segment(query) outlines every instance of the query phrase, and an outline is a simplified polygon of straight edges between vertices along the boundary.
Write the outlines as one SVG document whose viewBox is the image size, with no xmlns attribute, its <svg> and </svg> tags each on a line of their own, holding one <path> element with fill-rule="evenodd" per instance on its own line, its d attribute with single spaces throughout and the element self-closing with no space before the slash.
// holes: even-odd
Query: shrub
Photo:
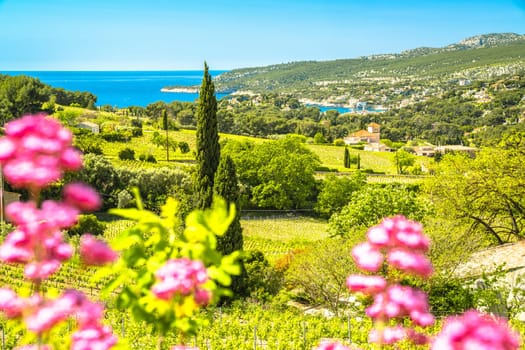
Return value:
<svg viewBox="0 0 525 350">
<path fill-rule="evenodd" d="M 115 131 L 114 132 L 110 132 L 102 133 L 100 135 L 105 141 L 112 142 L 127 142 L 130 140 L 130 136 L 126 133 Z"/>
<path fill-rule="evenodd" d="M 118 153 L 119 160 L 135 160 L 135 151 L 132 149 L 127 147 L 123 149 Z"/>
<path fill-rule="evenodd" d="M 343 139 L 335 139 L 333 142 L 334 145 L 337 146 L 345 146 L 345 143 Z"/>
<path fill-rule="evenodd" d="M 153 163 L 157 163 L 157 161 L 155 157 L 151 154 L 147 155 L 147 156 L 145 160 L 147 162 Z"/>
<path fill-rule="evenodd" d="M 261 251 L 248 251 L 243 261 L 247 274 L 247 278 L 245 281 L 248 294 L 252 298 L 259 301 L 268 301 L 279 292 L 282 284 L 282 274 L 276 271 L 275 267 L 272 267 Z"/>
<path fill-rule="evenodd" d="M 84 215 L 80 215 L 77 224 L 68 229 L 68 234 L 71 236 L 80 236 L 86 233 L 90 233 L 93 235 L 103 235 L 106 225 L 98 220 L 95 215 L 91 214 L 86 214 Z"/>
<path fill-rule="evenodd" d="M 120 160 L 134 160 L 135 158 L 135 151 L 132 149 L 128 147 L 125 148 L 119 151 L 118 156 Z"/>
<path fill-rule="evenodd" d="M 181 153 L 185 154 L 189 152 L 190 150 L 190 148 L 187 142 L 183 141 L 182 141 L 178 143 L 178 146 L 181 152 Z"/>
<path fill-rule="evenodd" d="M 141 127 L 133 127 L 132 130 L 132 137 L 139 137 L 143 136 L 143 131 Z"/>
</svg>

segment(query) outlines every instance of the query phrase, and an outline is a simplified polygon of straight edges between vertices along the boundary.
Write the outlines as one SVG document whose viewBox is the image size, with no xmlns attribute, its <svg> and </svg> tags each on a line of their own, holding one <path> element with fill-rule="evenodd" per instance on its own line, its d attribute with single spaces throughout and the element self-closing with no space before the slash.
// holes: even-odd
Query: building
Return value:
<svg viewBox="0 0 525 350">
<path fill-rule="evenodd" d="M 421 156 L 433 157 L 435 154 L 435 147 L 433 146 L 416 146 L 418 147 L 414 147 L 413 149 L 416 155 Z"/>
<path fill-rule="evenodd" d="M 351 134 L 344 139 L 345 144 L 349 145 L 358 144 L 363 142 L 368 144 L 375 143 L 379 143 L 380 139 L 380 125 L 376 123 L 370 123 L 367 128 L 367 130 L 360 130 Z"/>
<path fill-rule="evenodd" d="M 467 153 L 470 157 L 475 157 L 476 153 L 478 149 L 474 147 L 470 147 L 461 145 L 446 145 L 444 146 L 439 146 L 435 148 L 435 152 L 439 152 L 443 154 L 448 153 L 454 152 L 458 152 Z"/>
<path fill-rule="evenodd" d="M 79 128 L 86 129 L 90 130 L 92 133 L 97 134 L 100 132 L 100 129 L 98 124 L 87 121 L 83 121 L 83 122 L 78 123 L 77 127 Z"/>
<path fill-rule="evenodd" d="M 383 152 L 391 152 L 392 150 L 391 148 L 382 143 L 376 142 L 372 143 L 369 143 L 364 146 L 364 150 L 366 151 Z"/>
<path fill-rule="evenodd" d="M 525 239 L 517 242 L 504 244 L 479 251 L 473 253 L 468 260 L 458 265 L 454 271 L 453 275 L 466 281 L 473 281 L 473 285 L 478 289 L 483 289 L 487 288 L 483 280 L 483 276 L 490 276 L 496 279 L 495 283 L 502 288 L 502 291 L 506 290 L 509 295 L 499 295 L 500 302 L 492 305 L 491 309 L 485 311 L 498 314 L 504 317 L 508 317 L 508 307 L 515 307 L 517 303 L 523 304 L 523 293 L 515 291 L 525 289 L 525 260 L 523 259 L 525 248 Z M 523 322 L 525 320 L 525 312 L 521 311 L 513 317 Z"/>
<path fill-rule="evenodd" d="M 1 196 L 0 201 L 0 210 L 1 220 L 5 220 L 5 207 L 11 203 L 19 200 L 21 195 L 17 193 L 5 191 L 4 191 L 0 193 Z"/>
</svg>

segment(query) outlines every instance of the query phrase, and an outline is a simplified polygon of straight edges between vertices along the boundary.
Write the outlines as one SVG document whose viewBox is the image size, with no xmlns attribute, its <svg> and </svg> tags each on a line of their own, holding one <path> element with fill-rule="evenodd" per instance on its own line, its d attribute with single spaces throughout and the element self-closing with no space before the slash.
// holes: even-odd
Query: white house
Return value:
<svg viewBox="0 0 525 350">
<path fill-rule="evenodd" d="M 98 124 L 87 121 L 81 121 L 83 122 L 79 122 L 77 126 L 78 128 L 87 129 L 91 131 L 92 133 L 97 134 L 100 132 L 100 128 Z"/>
</svg>

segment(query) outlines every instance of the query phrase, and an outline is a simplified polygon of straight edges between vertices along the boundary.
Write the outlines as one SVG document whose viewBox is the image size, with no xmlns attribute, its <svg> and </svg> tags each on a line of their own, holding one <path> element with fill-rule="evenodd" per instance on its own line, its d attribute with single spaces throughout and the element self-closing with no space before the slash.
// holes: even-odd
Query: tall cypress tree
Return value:
<svg viewBox="0 0 525 350">
<path fill-rule="evenodd" d="M 215 95 L 215 90 L 211 76 L 208 71 L 208 65 L 204 62 L 204 74 L 200 90 L 197 112 L 197 120 L 196 141 L 197 151 L 196 155 L 197 163 L 197 170 L 195 182 L 196 208 L 203 209 L 211 207 L 213 196 L 214 177 L 219 163 L 220 155 L 220 150 L 217 119 L 217 101 Z"/>
<path fill-rule="evenodd" d="M 350 164 L 351 164 L 350 160 L 350 156 L 349 151 L 347 147 L 345 147 L 344 156 L 344 167 L 346 168 L 350 168 Z"/>
<path fill-rule="evenodd" d="M 217 238 L 217 250 L 225 255 L 229 254 L 237 250 L 243 250 L 243 239 L 242 228 L 240 222 L 239 189 L 235 165 L 230 156 L 223 156 L 220 161 L 215 178 L 214 189 L 214 194 L 222 197 L 229 203 L 235 204 L 236 210 L 236 214 L 226 233 L 222 236 Z M 235 295 L 245 295 L 245 286 L 244 281 L 247 276 L 243 265 L 241 268 L 241 275 L 237 276 L 233 276 L 231 288 Z"/>
</svg>

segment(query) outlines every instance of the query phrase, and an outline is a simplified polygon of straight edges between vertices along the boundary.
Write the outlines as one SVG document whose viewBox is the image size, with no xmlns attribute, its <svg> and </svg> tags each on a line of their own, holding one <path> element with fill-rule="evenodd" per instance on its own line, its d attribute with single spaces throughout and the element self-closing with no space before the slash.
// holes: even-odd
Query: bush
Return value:
<svg viewBox="0 0 525 350">
<path fill-rule="evenodd" d="M 343 139 L 335 139 L 333 142 L 334 145 L 337 146 L 345 146 L 345 143 Z"/>
<path fill-rule="evenodd" d="M 459 314 L 475 306 L 474 296 L 472 294 L 463 284 L 465 282 L 455 278 L 448 277 L 434 278 L 428 286 L 421 288 L 428 293 L 429 302 L 432 313 L 437 316 L 447 316 L 453 314 Z"/>
<path fill-rule="evenodd" d="M 132 137 L 139 137 L 143 136 L 143 131 L 141 127 L 133 127 L 132 130 Z"/>
<path fill-rule="evenodd" d="M 123 148 L 118 154 L 119 159 L 122 160 L 135 160 L 135 152 L 133 149 L 129 148 Z"/>
<path fill-rule="evenodd" d="M 252 298 L 258 301 L 269 301 L 272 297 L 278 293 L 281 287 L 283 278 L 281 273 L 277 272 L 275 268 L 272 267 L 261 251 L 248 251 L 243 262 L 247 274 L 247 278 L 245 281 L 248 295 Z"/>
<path fill-rule="evenodd" d="M 140 154 L 138 158 L 140 161 L 145 161 L 147 157 L 145 154 Z"/>
<path fill-rule="evenodd" d="M 181 152 L 181 153 L 185 154 L 189 152 L 190 150 L 190 148 L 187 142 L 183 141 L 182 141 L 178 143 L 178 146 Z"/>
<path fill-rule="evenodd" d="M 102 133 L 100 135 L 105 141 L 112 142 L 127 142 L 130 140 L 130 136 L 126 133 L 115 131 L 114 132 L 110 132 Z"/>
<path fill-rule="evenodd" d="M 157 161 L 155 157 L 151 154 L 147 155 L 147 156 L 145 160 L 147 162 L 153 163 L 157 163 Z"/>
<path fill-rule="evenodd" d="M 123 190 L 118 193 L 118 208 L 126 208 L 136 206 L 134 198 L 127 190 Z"/>
<path fill-rule="evenodd" d="M 77 224 L 68 229 L 68 234 L 71 236 L 80 236 L 85 233 L 90 233 L 93 235 L 101 235 L 105 232 L 106 225 L 98 220 L 95 215 L 91 214 L 84 215 L 80 215 Z"/>
</svg>

